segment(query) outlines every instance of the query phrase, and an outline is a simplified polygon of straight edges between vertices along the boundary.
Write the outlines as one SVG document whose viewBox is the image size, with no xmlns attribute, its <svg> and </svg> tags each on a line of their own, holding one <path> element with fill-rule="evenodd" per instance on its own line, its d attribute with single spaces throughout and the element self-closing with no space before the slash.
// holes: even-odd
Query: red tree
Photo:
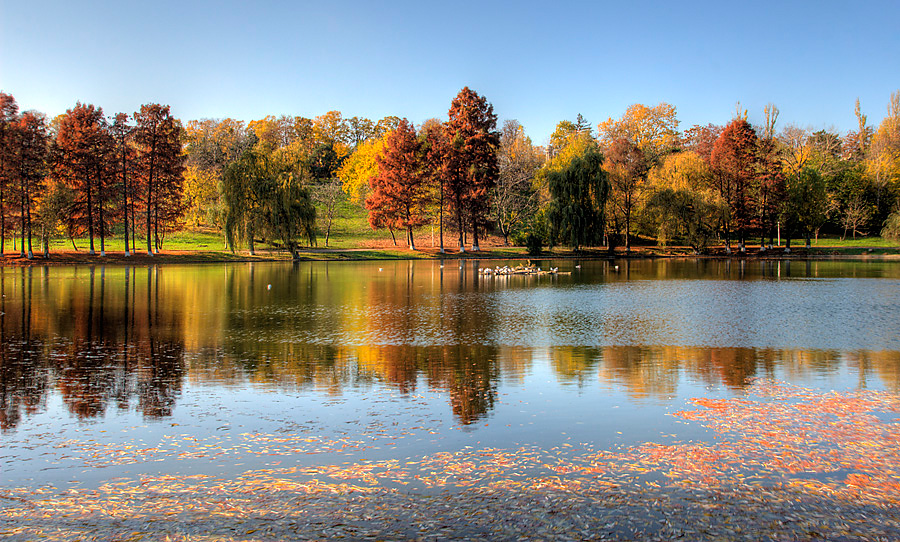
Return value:
<svg viewBox="0 0 900 542">
<path fill-rule="evenodd" d="M 46 121 L 43 115 L 29 110 L 21 115 L 13 127 L 13 172 L 16 182 L 20 205 L 21 235 L 21 255 L 26 256 L 26 245 L 27 240 L 27 259 L 33 259 L 32 240 L 32 209 L 34 201 L 39 194 L 47 172 L 48 138 Z"/>
<path fill-rule="evenodd" d="M 129 117 L 124 113 L 117 113 L 110 129 L 113 137 L 115 148 L 115 174 L 120 192 L 122 205 L 119 215 L 123 222 L 124 228 L 125 253 L 128 257 L 134 249 L 134 199 L 132 178 L 134 174 L 135 164 L 135 150 L 133 146 L 133 139 L 134 127 L 128 123 Z M 131 250 L 129 250 L 129 230 L 131 234 Z"/>
<path fill-rule="evenodd" d="M 709 164 L 711 157 L 711 153 L 716 141 L 723 129 L 721 126 L 709 124 L 706 126 L 695 125 L 684 132 L 682 138 L 682 142 L 684 149 L 696 153 Z"/>
<path fill-rule="evenodd" d="M 405 118 L 398 127 L 386 137 L 383 154 L 377 158 L 378 174 L 369 180 L 372 191 L 365 204 L 369 212 L 369 223 L 374 228 L 388 226 L 406 229 L 410 249 L 415 250 L 413 228 L 424 224 L 427 220 L 425 209 L 429 199 L 427 182 L 429 177 L 424 167 L 423 146 L 416 136 L 415 130 Z"/>
<path fill-rule="evenodd" d="M 7 218 L 7 210 L 6 205 L 12 185 L 13 172 L 12 171 L 14 147 L 13 142 L 14 125 L 18 118 L 18 107 L 12 95 L 0 92 L 0 256 L 4 255 Z"/>
<path fill-rule="evenodd" d="M 499 147 L 500 135 L 496 128 L 497 118 L 490 103 L 465 86 L 452 102 L 449 112 L 449 120 L 444 131 L 448 141 L 445 168 L 447 177 L 445 185 L 451 205 L 456 215 L 460 250 L 464 251 L 464 216 L 470 221 L 473 237 L 473 250 L 479 250 L 478 231 L 486 224 L 490 206 L 490 194 L 499 176 L 497 153 Z"/>
<path fill-rule="evenodd" d="M 650 169 L 643 151 L 628 139 L 618 137 L 607 151 L 605 168 L 610 174 L 609 176 L 613 191 L 613 200 L 621 212 L 625 222 L 625 249 L 630 252 L 630 230 L 633 211 L 637 205 L 637 200 L 642 186 Z"/>
<path fill-rule="evenodd" d="M 99 234 L 101 242 L 101 254 L 105 253 L 105 241 L 110 213 L 107 209 L 114 164 L 114 142 L 101 108 L 77 103 L 73 109 L 68 110 L 61 120 L 55 142 L 54 175 L 74 190 L 76 199 L 72 208 L 73 214 L 71 221 L 87 229 L 90 242 L 90 254 L 95 254 L 94 237 Z"/>
<path fill-rule="evenodd" d="M 139 176 L 144 195 L 143 204 L 146 221 L 147 254 L 158 253 L 161 244 L 160 229 L 164 233 L 175 227 L 185 212 L 181 203 L 183 191 L 184 157 L 181 151 L 181 126 L 170 114 L 169 107 L 156 104 L 146 104 L 134 116 L 136 123 L 134 140 L 138 150 L 137 162 L 139 170 Z"/>
<path fill-rule="evenodd" d="M 726 243 L 729 239 L 729 232 L 734 231 L 737 235 L 741 248 L 743 248 L 746 233 L 751 225 L 753 217 L 753 186 L 757 162 L 757 134 L 745 118 L 737 118 L 727 125 L 715 142 L 711 154 L 711 165 L 715 175 L 716 187 L 729 209 L 728 223 L 725 225 Z"/>
</svg>

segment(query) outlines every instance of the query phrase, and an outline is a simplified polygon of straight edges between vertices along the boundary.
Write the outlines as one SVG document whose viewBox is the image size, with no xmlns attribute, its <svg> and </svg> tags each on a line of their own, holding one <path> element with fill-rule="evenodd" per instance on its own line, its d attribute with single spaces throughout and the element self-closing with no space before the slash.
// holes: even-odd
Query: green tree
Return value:
<svg viewBox="0 0 900 542">
<path fill-rule="evenodd" d="M 548 186 L 551 198 L 547 213 L 551 244 L 558 242 L 571 246 L 575 250 L 596 243 L 601 236 L 604 222 L 604 208 L 610 189 L 606 173 L 603 167 L 603 156 L 595 146 L 583 154 L 572 158 L 565 167 L 551 171 L 547 176 Z"/>
<path fill-rule="evenodd" d="M 790 241 L 793 233 L 798 230 L 805 235 L 807 249 L 811 244 L 811 235 L 817 234 L 827 218 L 827 197 L 825 180 L 817 168 L 805 167 L 797 173 L 787 178 L 787 191 L 781 218 L 786 230 L 787 249 L 790 250 Z"/>
<path fill-rule="evenodd" d="M 308 192 L 303 185 L 302 172 L 298 165 L 273 160 L 261 149 L 247 149 L 240 159 L 228 165 L 224 171 L 221 190 L 225 204 L 225 233 L 229 247 L 233 253 L 238 241 L 248 246 L 250 253 L 255 254 L 255 237 L 280 240 L 295 258 L 300 239 L 306 239 L 311 246 L 315 241 L 315 219 L 316 211 Z"/>
</svg>

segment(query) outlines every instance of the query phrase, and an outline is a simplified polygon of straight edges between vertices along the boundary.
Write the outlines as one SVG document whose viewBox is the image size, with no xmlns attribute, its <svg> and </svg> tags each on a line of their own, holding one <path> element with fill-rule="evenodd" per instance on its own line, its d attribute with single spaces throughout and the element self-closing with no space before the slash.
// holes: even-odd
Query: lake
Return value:
<svg viewBox="0 0 900 542">
<path fill-rule="evenodd" d="M 699 539 L 900 538 L 900 323 L 900 261 L 662 259 L 658 260 L 535 260 L 544 270 L 559 267 L 559 274 L 484 276 L 479 268 L 521 263 L 479 260 L 268 263 L 191 265 L 0 268 L 0 534 L 13 539 L 126 539 L 167 534 L 178 539 L 389 538 Z"/>
</svg>

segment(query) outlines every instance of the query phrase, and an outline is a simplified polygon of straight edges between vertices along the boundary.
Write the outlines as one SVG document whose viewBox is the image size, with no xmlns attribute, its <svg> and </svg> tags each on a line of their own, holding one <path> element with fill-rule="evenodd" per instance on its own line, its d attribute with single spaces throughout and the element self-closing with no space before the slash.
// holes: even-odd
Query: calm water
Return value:
<svg viewBox="0 0 900 542">
<path fill-rule="evenodd" d="M 0 268 L 0 485 L 92 486 L 113 478 L 163 473 L 236 475 L 257 468 L 396 458 L 405 459 L 472 448 L 553 450 L 579 442 L 600 449 L 618 449 L 642 442 L 710 438 L 702 427 L 679 422 L 668 414 L 684 408 L 691 397 L 739 397 L 754 377 L 767 377 L 821 390 L 868 388 L 900 393 L 900 264 L 889 262 L 789 262 L 675 260 L 625 262 L 539 262 L 572 274 L 534 277 L 482 277 L 477 268 L 506 262 L 397 262 L 203 265 L 199 266 Z"/>
</svg>

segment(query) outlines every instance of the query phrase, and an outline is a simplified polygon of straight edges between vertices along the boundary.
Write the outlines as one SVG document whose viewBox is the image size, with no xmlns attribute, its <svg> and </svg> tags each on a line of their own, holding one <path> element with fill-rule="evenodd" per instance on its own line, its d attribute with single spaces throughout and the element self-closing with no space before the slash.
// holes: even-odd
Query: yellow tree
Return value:
<svg viewBox="0 0 900 542">
<path fill-rule="evenodd" d="M 709 165 L 698 155 L 690 150 L 669 155 L 658 165 L 651 170 L 648 177 L 648 189 L 653 190 L 661 190 L 665 189 L 704 192 L 710 191 L 712 175 Z"/>
<path fill-rule="evenodd" d="M 382 155 L 384 147 L 384 138 L 372 138 L 358 145 L 354 153 L 347 158 L 337 172 L 337 176 L 341 181 L 343 191 L 350 196 L 352 202 L 358 203 L 365 200 L 369 191 L 369 180 L 378 173 L 377 164 L 378 157 Z"/>
<path fill-rule="evenodd" d="M 883 189 L 896 189 L 900 184 L 900 91 L 892 93 L 887 116 L 883 119 L 872 139 L 866 163 L 867 171 L 875 181 L 880 194 Z"/>
<path fill-rule="evenodd" d="M 598 129 L 601 146 L 610 147 L 617 139 L 625 139 L 637 146 L 644 154 L 649 163 L 655 163 L 665 154 L 674 148 L 678 141 L 678 128 L 679 122 L 676 117 L 676 107 L 667 103 L 663 102 L 653 107 L 641 104 L 630 105 L 621 118 L 617 120 L 610 118 L 598 125 Z"/>
<path fill-rule="evenodd" d="M 340 111 L 335 110 L 316 117 L 313 122 L 313 130 L 314 136 L 318 144 L 333 144 L 336 148 L 339 146 L 347 147 L 350 142 L 352 135 L 351 127 L 343 117 Z"/>
</svg>

